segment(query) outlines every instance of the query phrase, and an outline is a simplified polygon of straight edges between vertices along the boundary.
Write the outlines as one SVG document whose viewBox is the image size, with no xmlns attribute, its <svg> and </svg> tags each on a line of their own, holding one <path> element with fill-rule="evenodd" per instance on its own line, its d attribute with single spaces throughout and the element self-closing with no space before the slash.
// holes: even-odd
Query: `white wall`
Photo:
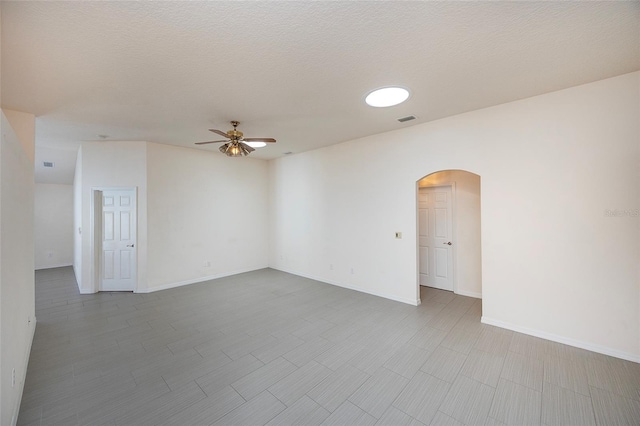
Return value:
<svg viewBox="0 0 640 426">
<path fill-rule="evenodd" d="M 388 154 L 388 143 L 399 143 L 387 134 L 359 141 L 349 142 L 310 152 L 270 161 L 271 207 L 270 267 L 405 302 L 416 304 L 417 287 L 416 238 L 409 237 L 416 234 L 416 181 L 433 170 L 425 166 L 416 177 L 403 167 L 407 160 L 406 152 Z M 394 239 L 397 231 L 403 232 L 404 239 Z"/>
<path fill-rule="evenodd" d="M 3 110 L 0 125 L 2 135 L 0 153 L 0 348 L 0 424 L 4 425 L 15 424 L 19 408 L 35 326 L 34 257 L 33 249 L 34 245 L 34 168 L 32 156 L 34 141 L 35 116 L 29 114 L 12 111 L 6 115 Z M 15 386 L 12 386 L 12 373 L 15 368 L 16 375 Z"/>
<path fill-rule="evenodd" d="M 267 267 L 268 231 L 267 205 L 268 201 L 267 172 L 267 161 L 248 158 L 229 158 L 218 153 L 150 143 L 148 147 L 148 217 L 149 237 L 148 260 L 148 289 L 154 290 Z"/>
<path fill-rule="evenodd" d="M 219 153 L 143 142 L 103 142 L 83 144 L 78 157 L 80 166 L 76 170 L 76 187 L 82 218 L 82 234 L 78 234 L 78 224 L 75 230 L 81 244 L 76 246 L 76 263 L 81 265 L 80 288 L 84 293 L 97 291 L 92 263 L 90 231 L 90 207 L 91 187 L 138 187 L 138 277 L 137 292 L 154 291 L 261 268 L 268 267 L 268 218 L 267 161 L 248 158 L 229 158 Z"/>
<path fill-rule="evenodd" d="M 35 247 L 35 269 L 41 269 L 73 265 L 73 197 L 73 185 L 51 184 L 35 184 L 34 225 Z"/>
<path fill-rule="evenodd" d="M 33 120 L 32 115 L 27 113 L 6 109 L 2 109 L 15 134 L 18 139 L 22 144 L 23 149 L 27 158 L 32 163 L 34 162 L 35 154 L 35 126 Z"/>
<path fill-rule="evenodd" d="M 434 173 L 427 176 L 419 181 L 419 187 L 425 187 L 444 184 L 455 184 L 454 198 L 453 202 L 454 214 L 453 218 L 455 227 L 453 236 L 455 256 L 454 269 L 454 289 L 457 294 L 480 298 L 482 294 L 481 237 L 481 210 L 480 177 L 472 173 L 458 170 L 448 170 Z"/>
<path fill-rule="evenodd" d="M 640 73 L 635 73 L 373 136 L 271 161 L 271 236 L 270 265 L 275 268 L 415 304 L 417 299 L 415 238 L 394 239 L 394 231 L 402 231 L 405 236 L 416 235 L 416 180 L 435 171 L 453 169 L 467 170 L 481 176 L 483 321 L 625 358 L 640 361 L 640 218 L 636 216 L 606 217 L 605 209 L 640 209 L 640 92 Z"/>
<path fill-rule="evenodd" d="M 82 184 L 82 147 L 80 147 L 77 154 L 73 186 L 73 256 L 73 263 L 74 273 L 79 286 L 81 289 L 82 269 L 82 213 L 82 195 L 83 191 Z"/>
<path fill-rule="evenodd" d="M 93 259 L 95 254 L 92 245 L 90 228 L 92 223 L 91 212 L 91 201 L 93 188 L 137 187 L 138 235 L 137 241 L 138 271 L 138 289 L 146 289 L 147 253 L 147 228 L 146 224 L 147 210 L 146 147 L 146 142 L 129 142 L 121 141 L 116 142 L 84 143 L 78 154 L 78 162 L 80 166 L 76 171 L 74 182 L 78 205 L 81 215 L 81 219 L 75 218 L 76 223 L 74 233 L 80 237 L 75 246 L 75 260 L 79 265 L 74 264 L 75 270 L 80 273 L 76 275 L 80 291 L 84 293 L 92 293 L 98 290 Z M 78 228 L 82 228 L 80 234 Z"/>
</svg>

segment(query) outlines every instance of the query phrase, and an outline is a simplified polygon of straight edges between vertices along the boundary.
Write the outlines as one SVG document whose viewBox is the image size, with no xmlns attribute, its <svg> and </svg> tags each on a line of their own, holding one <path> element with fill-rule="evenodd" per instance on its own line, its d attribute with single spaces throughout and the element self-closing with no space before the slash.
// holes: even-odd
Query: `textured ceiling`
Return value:
<svg viewBox="0 0 640 426">
<path fill-rule="evenodd" d="M 279 142 L 256 151 L 252 156 L 265 159 L 277 157 L 288 151 L 295 153 L 631 72 L 640 69 L 640 2 L 139 2 L 3 2 L 2 7 L 1 63 L 2 107 L 36 114 L 36 147 L 72 151 L 81 141 L 98 140 L 98 135 L 108 135 L 110 140 L 143 140 L 195 148 L 193 142 L 217 139 L 207 128 L 230 129 L 229 120 L 239 120 L 246 137 L 275 137 Z M 403 105 L 382 109 L 367 107 L 362 100 L 370 89 L 395 84 L 410 88 L 413 96 Z M 415 115 L 419 119 L 399 124 L 397 117 Z M 196 149 L 216 150 L 217 144 Z"/>
</svg>

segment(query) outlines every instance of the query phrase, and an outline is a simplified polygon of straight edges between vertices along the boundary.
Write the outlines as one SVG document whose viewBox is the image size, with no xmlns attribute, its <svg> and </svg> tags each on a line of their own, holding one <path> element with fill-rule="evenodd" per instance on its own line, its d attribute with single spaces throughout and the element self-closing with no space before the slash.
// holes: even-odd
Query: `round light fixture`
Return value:
<svg viewBox="0 0 640 426">
<path fill-rule="evenodd" d="M 253 141 L 249 142 L 243 142 L 253 148 L 261 148 L 267 145 L 266 144 L 266 143 L 261 141 Z"/>
<path fill-rule="evenodd" d="M 400 87 L 385 87 L 383 88 L 377 89 L 371 92 L 366 96 L 365 101 L 369 106 L 376 107 L 388 107 L 400 104 L 409 98 L 409 92 L 407 89 Z"/>
</svg>

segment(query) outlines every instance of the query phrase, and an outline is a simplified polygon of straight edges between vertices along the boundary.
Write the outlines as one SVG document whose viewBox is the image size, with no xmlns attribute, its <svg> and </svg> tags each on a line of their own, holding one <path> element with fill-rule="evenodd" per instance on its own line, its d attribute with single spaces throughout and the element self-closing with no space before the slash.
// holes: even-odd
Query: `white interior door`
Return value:
<svg viewBox="0 0 640 426">
<path fill-rule="evenodd" d="M 124 190 L 106 190 L 102 192 L 102 228 L 101 263 L 101 274 L 100 291 L 133 291 L 135 287 L 137 261 L 136 250 L 136 199 L 135 190 L 131 189 Z"/>
<path fill-rule="evenodd" d="M 450 186 L 442 187 L 420 188 L 418 193 L 419 269 L 420 285 L 446 290 L 453 291 L 453 287 L 452 212 L 452 191 Z"/>
</svg>

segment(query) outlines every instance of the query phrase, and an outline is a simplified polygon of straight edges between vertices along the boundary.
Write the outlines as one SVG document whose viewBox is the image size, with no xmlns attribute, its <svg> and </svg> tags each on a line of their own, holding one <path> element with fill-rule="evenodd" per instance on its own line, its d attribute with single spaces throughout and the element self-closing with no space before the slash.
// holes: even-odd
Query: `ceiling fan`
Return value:
<svg viewBox="0 0 640 426">
<path fill-rule="evenodd" d="M 233 157 L 247 156 L 251 151 L 252 153 L 255 149 L 247 144 L 253 142 L 275 143 L 277 141 L 272 138 L 244 138 L 242 132 L 237 130 L 237 126 L 241 123 L 237 121 L 230 121 L 234 129 L 225 132 L 215 129 L 210 129 L 208 130 L 227 138 L 223 140 L 199 142 L 195 143 L 197 145 L 201 145 L 214 143 L 227 142 L 219 148 L 220 151 L 228 156 Z"/>
</svg>

